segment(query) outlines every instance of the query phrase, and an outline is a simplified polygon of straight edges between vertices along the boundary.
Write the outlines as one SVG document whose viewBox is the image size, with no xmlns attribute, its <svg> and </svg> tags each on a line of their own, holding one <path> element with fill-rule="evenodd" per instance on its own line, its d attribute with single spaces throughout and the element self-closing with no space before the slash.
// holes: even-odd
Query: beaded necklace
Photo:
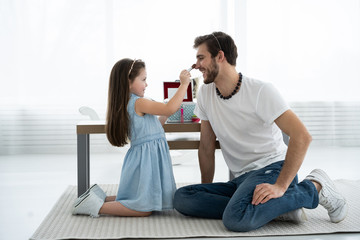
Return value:
<svg viewBox="0 0 360 240">
<path fill-rule="evenodd" d="M 227 100 L 231 98 L 232 96 L 236 94 L 241 84 L 242 80 L 242 75 L 243 74 L 239 73 L 239 79 L 235 88 L 231 94 L 225 97 L 223 96 L 217 87 L 216 88 L 216 92 L 218 96 L 222 99 Z"/>
</svg>

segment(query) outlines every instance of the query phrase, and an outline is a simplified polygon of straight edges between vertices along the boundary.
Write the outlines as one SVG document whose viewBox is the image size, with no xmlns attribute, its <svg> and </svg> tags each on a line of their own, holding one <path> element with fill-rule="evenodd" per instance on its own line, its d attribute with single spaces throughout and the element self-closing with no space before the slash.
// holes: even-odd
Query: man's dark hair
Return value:
<svg viewBox="0 0 360 240">
<path fill-rule="evenodd" d="M 234 41 L 230 36 L 225 33 L 221 32 L 214 32 L 211 34 L 205 35 L 197 37 L 194 42 L 194 48 L 198 48 L 201 44 L 205 43 L 212 57 L 212 58 L 216 57 L 219 51 L 221 50 L 223 51 L 225 56 L 228 63 L 234 66 L 236 66 L 236 60 L 238 55 L 237 50 L 237 48 Z"/>
</svg>

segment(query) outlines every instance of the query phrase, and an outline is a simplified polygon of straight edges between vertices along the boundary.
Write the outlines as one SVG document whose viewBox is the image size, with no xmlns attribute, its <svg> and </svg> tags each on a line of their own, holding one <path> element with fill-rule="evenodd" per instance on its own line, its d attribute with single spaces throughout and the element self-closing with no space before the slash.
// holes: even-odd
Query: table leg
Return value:
<svg viewBox="0 0 360 240">
<path fill-rule="evenodd" d="M 77 163 L 78 185 L 78 196 L 79 196 L 87 190 L 90 186 L 89 187 L 90 173 L 89 144 L 89 134 L 78 134 L 77 137 Z"/>
</svg>

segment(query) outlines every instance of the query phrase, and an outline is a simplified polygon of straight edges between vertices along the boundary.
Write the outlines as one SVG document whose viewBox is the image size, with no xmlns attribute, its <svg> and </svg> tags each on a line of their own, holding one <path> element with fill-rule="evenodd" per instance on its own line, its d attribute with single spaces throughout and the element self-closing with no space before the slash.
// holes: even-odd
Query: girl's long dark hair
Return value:
<svg viewBox="0 0 360 240">
<path fill-rule="evenodd" d="M 127 107 L 130 97 L 130 85 L 139 74 L 141 69 L 145 68 L 145 63 L 140 60 L 122 59 L 116 63 L 113 67 L 110 75 L 108 95 L 108 100 L 106 120 L 105 131 L 108 139 L 111 144 L 115 146 L 121 147 L 128 143 L 130 121 L 128 112 Z"/>
</svg>

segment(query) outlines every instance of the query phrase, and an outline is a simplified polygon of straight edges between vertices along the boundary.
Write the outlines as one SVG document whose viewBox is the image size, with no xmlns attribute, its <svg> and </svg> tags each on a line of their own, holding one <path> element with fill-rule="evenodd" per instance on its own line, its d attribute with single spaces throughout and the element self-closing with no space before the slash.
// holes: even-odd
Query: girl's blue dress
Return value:
<svg viewBox="0 0 360 240">
<path fill-rule="evenodd" d="M 127 107 L 130 119 L 130 137 L 131 145 L 124 159 L 119 187 L 116 199 L 118 201 L 127 208 L 138 211 L 159 211 L 169 209 L 173 209 L 173 198 L 176 188 L 168 145 L 165 136 L 164 130 L 160 122 L 156 116 L 148 114 L 141 116 L 137 115 L 135 111 L 135 102 L 139 97 L 136 95 L 132 94 Z"/>
</svg>

